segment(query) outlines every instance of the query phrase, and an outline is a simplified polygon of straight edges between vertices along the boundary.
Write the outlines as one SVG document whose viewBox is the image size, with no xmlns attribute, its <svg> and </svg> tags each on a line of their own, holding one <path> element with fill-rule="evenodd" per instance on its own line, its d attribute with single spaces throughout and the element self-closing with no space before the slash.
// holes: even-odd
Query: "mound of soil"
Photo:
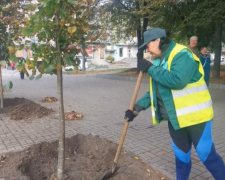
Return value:
<svg viewBox="0 0 225 180">
<path fill-rule="evenodd" d="M 90 135 L 86 136 L 78 134 L 78 135 L 66 139 L 65 158 L 65 168 L 66 180 L 97 180 L 107 171 L 111 169 L 112 163 L 117 149 L 117 145 L 108 140 L 102 139 L 97 136 L 94 137 Z M 4 177 L 4 180 L 48 180 L 53 178 L 57 171 L 57 155 L 58 142 L 57 141 L 50 143 L 45 142 L 35 145 L 24 151 L 16 153 L 8 154 L 1 159 L 0 163 L 0 179 Z M 132 154 L 127 152 L 122 151 L 120 158 L 118 163 L 120 167 L 114 176 L 109 179 L 111 180 L 170 180 L 163 175 L 147 166 Z"/>
<path fill-rule="evenodd" d="M 32 101 L 28 100 L 24 98 L 19 98 L 7 99 L 8 98 L 4 99 L 4 108 L 1 108 L 0 110 L 0 114 L 5 113 L 13 120 L 30 120 L 43 117 L 49 115 L 49 114 L 54 111 L 52 109 L 48 109 L 37 104 Z"/>
</svg>

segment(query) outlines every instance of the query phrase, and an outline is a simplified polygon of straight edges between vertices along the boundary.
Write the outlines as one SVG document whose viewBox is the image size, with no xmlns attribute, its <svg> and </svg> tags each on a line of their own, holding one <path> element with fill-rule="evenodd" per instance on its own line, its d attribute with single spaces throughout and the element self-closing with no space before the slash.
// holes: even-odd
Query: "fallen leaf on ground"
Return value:
<svg viewBox="0 0 225 180">
<path fill-rule="evenodd" d="M 74 111 L 69 112 L 65 113 L 65 119 L 68 120 L 74 120 L 83 118 L 83 115 Z"/>
<path fill-rule="evenodd" d="M 54 102 L 58 101 L 58 99 L 54 97 L 46 97 L 40 101 L 45 102 Z"/>
</svg>

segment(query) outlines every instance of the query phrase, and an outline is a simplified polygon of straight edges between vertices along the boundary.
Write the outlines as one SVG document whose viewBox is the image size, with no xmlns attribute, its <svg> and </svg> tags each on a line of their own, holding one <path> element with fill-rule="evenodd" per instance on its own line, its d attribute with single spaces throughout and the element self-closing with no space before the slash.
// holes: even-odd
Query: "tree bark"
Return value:
<svg viewBox="0 0 225 180">
<path fill-rule="evenodd" d="M 138 23 L 137 33 L 138 47 L 139 47 L 143 44 L 144 40 L 143 33 L 146 31 L 148 23 L 148 18 L 144 18 L 143 22 L 143 26 L 141 29 L 141 21 L 139 18 Z M 139 69 L 138 66 L 140 59 L 144 58 L 143 57 L 143 52 L 145 51 L 141 50 L 138 50 L 137 57 L 137 68 Z M 139 72 L 139 70 L 137 71 Z"/>
<path fill-rule="evenodd" d="M 60 180 L 62 179 L 64 174 L 65 160 L 65 122 L 64 111 L 63 94 L 62 81 L 63 83 L 62 73 L 62 69 L 61 69 L 57 71 L 58 91 L 59 101 L 60 105 L 59 106 L 60 117 L 59 121 L 60 125 L 59 144 L 58 151 L 58 179 Z"/>
<path fill-rule="evenodd" d="M 220 77 L 220 73 L 221 59 L 221 52 L 222 44 L 221 46 L 222 34 L 222 24 L 220 23 L 216 23 L 215 39 L 215 45 L 214 49 L 215 53 L 214 63 L 213 70 L 213 76 L 214 78 L 218 78 Z"/>
<path fill-rule="evenodd" d="M 138 47 L 140 47 L 143 41 L 142 38 L 141 25 L 141 21 L 142 20 L 138 19 L 137 24 L 138 24 L 137 31 L 137 43 Z M 143 51 L 142 50 L 138 50 L 137 55 L 137 69 L 138 67 L 139 61 L 142 57 L 143 59 Z"/>
<path fill-rule="evenodd" d="M 3 90 L 2 77 L 1 66 L 2 68 L 1 62 L 0 65 L 0 92 L 1 104 L 1 108 L 4 108 L 4 101 Z"/>
<path fill-rule="evenodd" d="M 140 47 L 143 43 L 144 41 L 143 34 L 146 30 L 148 25 L 148 18 L 144 18 L 143 21 L 143 25 L 141 28 L 141 19 L 138 19 L 137 22 L 137 35 L 138 47 Z M 143 50 L 138 50 L 137 55 L 137 71 L 139 74 L 139 69 L 138 67 L 140 59 L 144 58 L 143 57 Z M 137 4 L 137 9 L 140 9 L 140 6 L 138 1 Z M 146 2 L 144 2 L 143 5 L 146 6 Z"/>
<path fill-rule="evenodd" d="M 59 140 L 58 155 L 58 173 L 57 171 L 58 179 L 60 180 L 62 179 L 64 175 L 65 159 L 65 122 L 64 111 L 63 92 L 63 81 L 62 72 L 62 68 L 58 69 L 60 70 L 57 70 L 57 83 L 58 91 L 59 103 L 60 120 L 59 118 L 60 128 Z M 62 64 L 62 60 L 60 56 L 61 52 L 59 44 L 59 40 L 57 35 L 56 40 L 56 47 L 59 55 L 57 57 L 58 62 L 59 61 L 61 67 Z M 59 18 L 57 13 L 55 16 L 55 23 L 58 29 L 59 22 Z"/>
</svg>

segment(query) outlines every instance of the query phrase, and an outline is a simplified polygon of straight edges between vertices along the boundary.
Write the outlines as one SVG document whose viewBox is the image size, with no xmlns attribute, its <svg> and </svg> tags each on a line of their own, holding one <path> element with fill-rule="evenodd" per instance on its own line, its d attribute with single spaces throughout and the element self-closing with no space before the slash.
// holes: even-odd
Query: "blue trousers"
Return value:
<svg viewBox="0 0 225 180">
<path fill-rule="evenodd" d="M 174 130 L 170 122 L 168 124 L 169 129 L 171 138 L 171 142 L 173 150 L 175 154 L 176 172 L 176 180 L 188 180 L 191 170 L 191 148 L 192 144 L 193 144 L 200 159 L 212 175 L 215 180 L 225 180 L 225 166 L 223 161 L 221 157 L 216 152 L 212 138 L 212 121 L 207 122 L 183 128 L 178 130 Z"/>
</svg>

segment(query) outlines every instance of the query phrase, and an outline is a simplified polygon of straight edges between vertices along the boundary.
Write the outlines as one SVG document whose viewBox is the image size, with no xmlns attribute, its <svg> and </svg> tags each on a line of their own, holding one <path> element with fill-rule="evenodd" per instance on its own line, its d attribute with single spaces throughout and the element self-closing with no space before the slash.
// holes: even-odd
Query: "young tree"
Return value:
<svg viewBox="0 0 225 180">
<path fill-rule="evenodd" d="M 1 60 L 0 68 L 2 67 L 2 61 L 4 61 L 7 63 L 9 60 L 9 55 L 8 46 L 10 45 L 12 41 L 15 37 L 18 31 L 18 22 L 22 19 L 22 15 L 19 11 L 18 13 L 18 8 L 20 5 L 19 0 L 1 0 L 0 3 L 0 62 Z M 1 107 L 2 109 L 4 106 L 4 100 L 3 102 L 4 97 L 3 90 L 4 90 L 2 82 L 2 74 L 0 69 L 0 91 Z M 12 83 L 10 80 L 6 85 L 5 87 L 8 89 L 11 89 L 12 87 Z"/>
<path fill-rule="evenodd" d="M 56 74 L 57 76 L 58 93 L 60 105 L 59 104 L 60 118 L 60 132 L 59 137 L 58 160 L 58 169 L 57 173 L 58 179 L 62 179 L 64 174 L 65 144 L 65 121 L 64 114 L 63 89 L 62 66 L 66 64 L 75 66 L 79 64 L 79 59 L 73 59 L 80 51 L 80 47 L 85 47 L 85 41 L 89 39 L 91 36 L 88 32 L 89 28 L 87 19 L 89 18 L 89 14 L 93 1 L 91 0 L 39 0 L 36 6 L 29 4 L 28 8 L 36 9 L 32 15 L 24 20 L 26 27 L 21 30 L 24 36 L 37 36 L 39 42 L 38 44 L 30 43 L 34 53 L 34 60 L 27 59 L 28 68 L 33 72 L 29 79 L 34 79 L 34 75 L 36 72 L 37 60 L 42 59 L 42 65 L 37 69 L 40 73 L 35 79 L 39 79 L 44 73 L 49 74 Z M 13 49 L 11 55 L 12 58 L 16 58 L 15 57 Z M 21 65 L 17 68 L 25 70 L 23 65 Z M 28 71 L 24 72 L 29 76 Z M 23 49 L 23 46 L 19 47 Z"/>
</svg>

